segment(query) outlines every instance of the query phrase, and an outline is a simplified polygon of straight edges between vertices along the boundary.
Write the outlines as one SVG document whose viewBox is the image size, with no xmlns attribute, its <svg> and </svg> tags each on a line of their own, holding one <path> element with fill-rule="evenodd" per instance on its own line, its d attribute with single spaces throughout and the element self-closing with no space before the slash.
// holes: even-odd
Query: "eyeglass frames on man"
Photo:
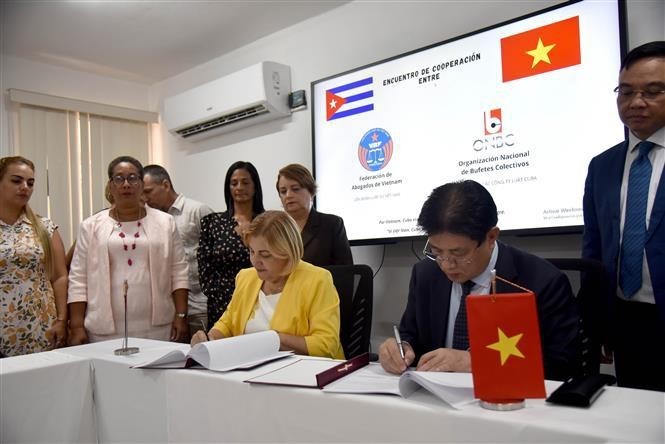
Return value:
<svg viewBox="0 0 665 444">
<path fill-rule="evenodd" d="M 632 100 L 638 93 L 642 99 L 646 101 L 656 101 L 665 94 L 665 88 L 660 86 L 650 87 L 645 88 L 647 89 L 636 89 L 631 87 L 625 86 L 617 86 L 613 91 L 615 92 L 620 100 Z"/>
<path fill-rule="evenodd" d="M 471 264 L 473 260 L 472 256 L 475 252 L 478 249 L 479 245 L 474 248 L 470 253 L 465 256 L 458 257 L 452 256 L 444 256 L 438 255 L 433 253 L 429 244 L 429 240 L 427 240 L 426 244 L 423 250 L 423 253 L 427 258 L 440 264 L 447 262 L 452 265 L 464 264 L 465 265 Z"/>
</svg>

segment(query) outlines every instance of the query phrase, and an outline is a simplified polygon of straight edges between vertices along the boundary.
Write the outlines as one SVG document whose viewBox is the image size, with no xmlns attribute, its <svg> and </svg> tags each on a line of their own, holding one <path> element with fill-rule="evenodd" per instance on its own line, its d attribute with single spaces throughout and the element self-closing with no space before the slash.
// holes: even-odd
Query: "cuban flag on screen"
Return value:
<svg viewBox="0 0 665 444">
<path fill-rule="evenodd" d="M 350 116 L 361 113 L 372 111 L 374 107 L 373 103 L 367 103 L 367 99 L 373 98 L 373 91 L 372 87 L 373 81 L 373 77 L 369 77 L 364 79 L 359 80 L 333 88 L 326 90 L 326 99 L 327 121 Z"/>
</svg>

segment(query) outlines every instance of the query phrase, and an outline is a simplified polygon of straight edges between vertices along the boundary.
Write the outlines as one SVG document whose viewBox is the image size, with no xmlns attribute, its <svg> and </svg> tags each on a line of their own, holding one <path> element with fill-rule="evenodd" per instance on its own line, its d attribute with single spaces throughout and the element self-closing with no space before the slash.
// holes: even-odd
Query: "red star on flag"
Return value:
<svg viewBox="0 0 665 444">
<path fill-rule="evenodd" d="M 471 295 L 466 298 L 468 329 L 475 397 L 485 400 L 537 398 L 545 398 L 544 373 L 537 311 L 534 293 L 501 293 L 493 295 Z"/>
</svg>

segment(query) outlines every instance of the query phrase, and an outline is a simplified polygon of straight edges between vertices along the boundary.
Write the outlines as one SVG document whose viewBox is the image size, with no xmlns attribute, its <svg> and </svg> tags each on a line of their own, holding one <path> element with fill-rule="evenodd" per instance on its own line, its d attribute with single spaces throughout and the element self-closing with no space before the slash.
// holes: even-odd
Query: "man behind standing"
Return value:
<svg viewBox="0 0 665 444">
<path fill-rule="evenodd" d="M 147 204 L 152 207 L 171 214 L 174 218 L 185 248 L 186 258 L 189 265 L 189 277 L 190 291 L 188 301 L 188 322 L 190 335 L 201 329 L 202 325 L 207 326 L 207 299 L 200 289 L 197 256 L 197 251 L 199 246 L 200 228 L 200 219 L 214 211 L 206 205 L 186 197 L 175 192 L 171 179 L 167 171 L 161 165 L 149 165 L 144 168 L 144 194 Z"/>
<path fill-rule="evenodd" d="M 665 391 L 665 360 L 662 355 L 665 348 L 665 179 L 662 174 L 665 161 L 665 41 L 655 41 L 640 46 L 630 51 L 622 62 L 619 78 L 619 86 L 615 89 L 619 116 L 629 130 L 627 139 L 592 159 L 589 166 L 584 195 L 584 216 L 583 257 L 602 261 L 608 273 L 612 290 L 607 307 L 614 337 L 610 338 L 614 353 L 615 370 L 619 386 Z"/>
</svg>

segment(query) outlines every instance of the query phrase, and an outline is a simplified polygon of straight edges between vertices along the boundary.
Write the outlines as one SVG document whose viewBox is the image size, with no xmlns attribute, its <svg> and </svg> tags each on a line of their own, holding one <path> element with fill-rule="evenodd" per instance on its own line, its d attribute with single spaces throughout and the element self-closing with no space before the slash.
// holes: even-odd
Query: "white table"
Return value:
<svg viewBox="0 0 665 444">
<path fill-rule="evenodd" d="M 549 405 L 543 400 L 527 400 L 526 409 L 510 412 L 499 412 L 483 409 L 477 403 L 460 410 L 454 410 L 426 391 L 420 390 L 407 399 L 384 395 L 355 395 L 327 393 L 314 389 L 246 384 L 241 381 L 267 370 L 257 370 L 247 373 L 235 372 L 223 375 L 199 371 L 177 371 L 168 375 L 169 440 L 173 442 L 218 440 L 223 441 L 389 442 L 426 441 L 447 442 L 624 442 L 628 441 L 665 442 L 665 397 L 664 393 L 609 387 L 589 410 Z M 175 418 L 188 418 L 181 422 Z"/>
<path fill-rule="evenodd" d="M 320 390 L 246 384 L 244 380 L 280 366 L 285 362 L 275 362 L 254 370 L 218 373 L 201 370 L 176 370 L 130 369 L 130 365 L 150 359 L 177 345 L 156 341 L 130 339 L 130 345 L 139 345 L 141 353 L 132 357 L 116 357 L 112 351 L 120 345 L 118 341 L 81 346 L 50 353 L 87 358 L 94 369 L 94 391 L 96 411 L 96 431 L 100 442 L 134 441 L 153 442 L 234 441 L 305 441 L 310 442 L 393 441 L 485 442 L 489 441 L 548 442 L 665 442 L 665 397 L 664 393 L 609 387 L 589 410 L 548 405 L 542 400 L 527 400 L 527 408 L 512 412 L 495 412 L 482 409 L 476 404 L 457 412 L 424 390 L 416 392 L 408 399 L 382 395 L 356 395 L 324 393 Z M 22 435 L 17 426 L 11 430 L 16 441 L 41 441 L 29 435 Z M 23 404 L 23 398 L 16 391 L 6 404 Z M 28 384 L 23 391 L 31 391 L 33 386 Z"/>
<path fill-rule="evenodd" d="M 95 421 L 91 364 L 88 358 L 48 352 L 29 355 L 0 359 L 0 442 L 91 442 L 96 440 Z"/>
<path fill-rule="evenodd" d="M 94 391 L 96 410 L 98 442 L 165 442 L 169 439 L 167 433 L 168 418 L 166 406 L 166 378 L 171 371 L 145 371 L 129 368 L 133 365 L 150 360 L 175 348 L 189 349 L 189 345 L 142 339 L 129 338 L 129 347 L 139 347 L 139 353 L 126 356 L 115 356 L 114 350 L 121 347 L 121 340 L 114 340 L 61 349 L 53 353 L 63 353 L 89 359 L 94 370 L 95 386 Z"/>
</svg>

